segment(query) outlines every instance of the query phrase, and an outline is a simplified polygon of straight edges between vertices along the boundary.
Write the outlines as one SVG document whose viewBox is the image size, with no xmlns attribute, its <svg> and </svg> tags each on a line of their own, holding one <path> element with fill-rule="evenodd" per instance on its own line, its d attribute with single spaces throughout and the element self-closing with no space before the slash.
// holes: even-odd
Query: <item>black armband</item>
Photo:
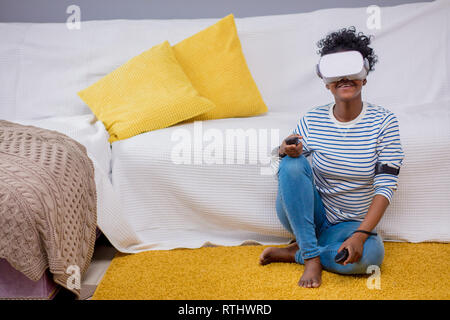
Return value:
<svg viewBox="0 0 450 320">
<path fill-rule="evenodd" d="M 381 162 L 377 162 L 375 166 L 375 175 L 382 173 L 385 173 L 394 175 L 398 175 L 400 170 L 400 169 L 395 168 L 391 167 L 386 164 L 382 164 Z"/>
</svg>

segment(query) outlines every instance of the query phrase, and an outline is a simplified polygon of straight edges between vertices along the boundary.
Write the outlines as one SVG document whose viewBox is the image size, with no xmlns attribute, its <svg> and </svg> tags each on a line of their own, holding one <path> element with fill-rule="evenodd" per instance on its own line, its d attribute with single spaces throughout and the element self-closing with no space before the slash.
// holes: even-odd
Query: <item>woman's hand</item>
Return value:
<svg viewBox="0 0 450 320">
<path fill-rule="evenodd" d="M 351 237 L 344 241 L 338 250 L 338 252 L 339 252 L 345 248 L 347 248 L 349 254 L 347 259 L 341 263 L 341 264 L 345 265 L 349 263 L 354 263 L 358 262 L 361 258 L 362 256 L 364 243 L 366 238 L 367 238 L 364 234 L 358 233 L 354 233 Z"/>
<path fill-rule="evenodd" d="M 288 138 L 293 137 L 297 137 L 300 139 L 303 137 L 297 134 L 293 134 L 289 136 L 282 142 L 282 143 L 280 147 L 279 154 L 281 155 L 285 154 L 291 157 L 295 158 L 300 156 L 302 152 L 302 144 L 301 140 L 300 140 L 299 144 L 295 145 L 296 144 L 287 145 L 285 140 Z"/>
</svg>

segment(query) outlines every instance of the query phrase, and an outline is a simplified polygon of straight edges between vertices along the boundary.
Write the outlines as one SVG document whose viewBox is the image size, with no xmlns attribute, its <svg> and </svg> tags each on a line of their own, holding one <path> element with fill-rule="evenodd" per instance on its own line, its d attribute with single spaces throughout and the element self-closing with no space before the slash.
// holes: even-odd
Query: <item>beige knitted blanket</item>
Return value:
<svg viewBox="0 0 450 320">
<path fill-rule="evenodd" d="M 52 274 L 55 282 L 67 288 L 79 296 L 81 276 L 86 272 L 92 257 L 95 239 L 97 214 L 96 203 L 96 192 L 93 164 L 87 155 L 85 147 L 74 140 L 61 133 L 31 126 L 25 126 L 6 121 L 0 120 L 0 257 L 5 259 L 15 268 L 32 280 L 38 281 L 48 267 Z"/>
</svg>

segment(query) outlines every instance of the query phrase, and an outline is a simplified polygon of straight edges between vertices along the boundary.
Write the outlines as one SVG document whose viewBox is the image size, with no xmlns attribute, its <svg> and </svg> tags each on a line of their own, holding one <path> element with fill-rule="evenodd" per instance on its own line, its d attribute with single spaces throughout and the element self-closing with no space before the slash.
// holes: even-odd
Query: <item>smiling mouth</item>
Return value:
<svg viewBox="0 0 450 320">
<path fill-rule="evenodd" d="M 349 81 L 342 81 L 344 82 L 339 82 L 336 87 L 337 88 L 352 87 L 356 86 L 355 85 L 353 82 Z"/>
</svg>

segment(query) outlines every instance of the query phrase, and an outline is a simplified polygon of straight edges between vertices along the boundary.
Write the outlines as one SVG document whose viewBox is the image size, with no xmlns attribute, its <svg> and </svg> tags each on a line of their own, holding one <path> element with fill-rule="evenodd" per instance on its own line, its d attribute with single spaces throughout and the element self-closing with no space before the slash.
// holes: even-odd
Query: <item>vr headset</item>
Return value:
<svg viewBox="0 0 450 320">
<path fill-rule="evenodd" d="M 326 84 L 338 81 L 344 78 L 351 80 L 362 80 L 366 78 L 370 68 L 368 58 L 363 58 L 362 54 L 358 51 L 351 50 L 353 51 L 345 51 L 323 55 L 316 66 L 316 73 Z"/>
</svg>

